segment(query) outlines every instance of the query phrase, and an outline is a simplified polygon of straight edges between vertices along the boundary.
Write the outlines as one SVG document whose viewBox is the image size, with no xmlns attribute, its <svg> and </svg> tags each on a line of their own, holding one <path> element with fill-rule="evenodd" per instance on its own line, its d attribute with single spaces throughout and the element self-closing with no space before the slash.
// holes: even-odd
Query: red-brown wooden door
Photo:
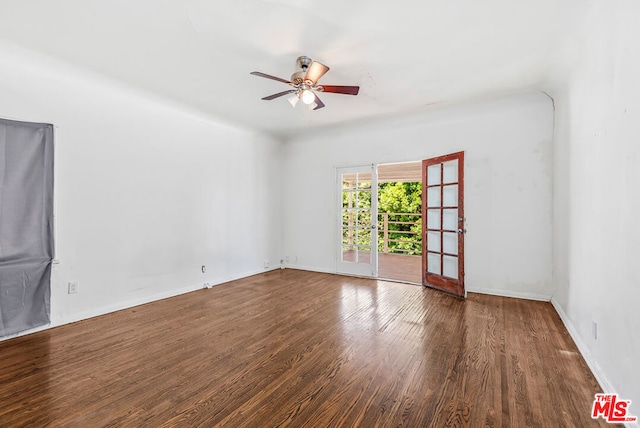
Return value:
<svg viewBox="0 0 640 428">
<path fill-rule="evenodd" d="M 422 240 L 423 244 L 422 259 L 422 279 L 423 285 L 465 297 L 464 275 L 464 152 L 459 152 L 422 161 L 423 190 L 422 195 Z"/>
</svg>

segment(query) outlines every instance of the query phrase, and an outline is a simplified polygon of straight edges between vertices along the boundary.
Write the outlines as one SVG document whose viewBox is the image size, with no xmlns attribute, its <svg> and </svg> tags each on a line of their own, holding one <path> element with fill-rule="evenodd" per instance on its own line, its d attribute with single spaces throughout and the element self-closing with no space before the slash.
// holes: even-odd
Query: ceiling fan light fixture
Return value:
<svg viewBox="0 0 640 428">
<path fill-rule="evenodd" d="M 304 89 L 301 94 L 301 98 L 304 104 L 310 105 L 311 104 L 315 101 L 315 95 L 311 90 L 307 89 Z"/>
<path fill-rule="evenodd" d="M 287 101 L 291 104 L 293 108 L 295 108 L 300 99 L 298 94 L 295 94 L 288 98 L 287 97 Z"/>
</svg>

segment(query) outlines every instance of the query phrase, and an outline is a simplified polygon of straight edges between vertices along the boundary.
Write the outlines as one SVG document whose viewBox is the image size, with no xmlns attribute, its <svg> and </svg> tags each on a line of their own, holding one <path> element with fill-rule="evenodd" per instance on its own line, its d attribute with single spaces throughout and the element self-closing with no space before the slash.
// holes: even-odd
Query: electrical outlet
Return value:
<svg viewBox="0 0 640 428">
<path fill-rule="evenodd" d="M 290 258 L 291 257 L 287 256 L 286 255 L 285 260 L 288 264 L 290 262 Z"/>
<path fill-rule="evenodd" d="M 204 273 L 206 272 L 206 267 L 207 266 L 203 265 L 201 267 L 201 272 Z"/>
<path fill-rule="evenodd" d="M 593 337 L 596 341 L 598 338 L 598 325 L 596 321 L 592 321 L 592 327 Z"/>
<path fill-rule="evenodd" d="M 265 269 L 270 267 L 270 262 L 267 260 L 265 260 L 264 263 L 264 267 Z"/>
<path fill-rule="evenodd" d="M 79 285 L 77 281 L 70 281 L 72 282 L 68 282 L 68 294 L 74 294 L 79 292 Z"/>
</svg>

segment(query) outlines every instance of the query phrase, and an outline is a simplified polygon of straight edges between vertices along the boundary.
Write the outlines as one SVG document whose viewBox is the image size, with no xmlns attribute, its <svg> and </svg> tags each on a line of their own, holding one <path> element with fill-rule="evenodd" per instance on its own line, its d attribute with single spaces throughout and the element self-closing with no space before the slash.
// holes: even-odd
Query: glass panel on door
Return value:
<svg viewBox="0 0 640 428">
<path fill-rule="evenodd" d="M 377 267 L 377 239 L 375 215 L 377 211 L 377 187 L 375 170 L 373 166 L 364 167 L 337 168 L 339 203 L 341 209 L 341 216 L 339 225 L 340 233 L 340 243 L 337 261 L 337 272 L 356 275 L 375 276 Z"/>
</svg>

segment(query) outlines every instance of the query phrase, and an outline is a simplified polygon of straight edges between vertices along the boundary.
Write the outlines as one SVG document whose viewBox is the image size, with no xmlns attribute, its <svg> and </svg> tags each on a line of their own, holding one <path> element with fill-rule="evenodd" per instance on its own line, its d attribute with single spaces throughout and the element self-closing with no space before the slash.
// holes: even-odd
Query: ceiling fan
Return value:
<svg viewBox="0 0 640 428">
<path fill-rule="evenodd" d="M 270 79 L 285 83 L 295 88 L 262 98 L 262 100 L 272 100 L 289 94 L 293 94 L 288 100 L 294 108 L 300 99 L 305 104 L 311 106 L 315 103 L 314 111 L 326 106 L 318 97 L 317 92 L 335 93 L 342 94 L 357 95 L 359 91 L 359 86 L 318 85 L 318 81 L 323 75 L 329 71 L 329 67 L 313 60 L 306 56 L 301 56 L 297 58 L 296 63 L 300 70 L 292 74 L 291 81 L 256 71 L 249 73 L 253 75 Z"/>
</svg>

